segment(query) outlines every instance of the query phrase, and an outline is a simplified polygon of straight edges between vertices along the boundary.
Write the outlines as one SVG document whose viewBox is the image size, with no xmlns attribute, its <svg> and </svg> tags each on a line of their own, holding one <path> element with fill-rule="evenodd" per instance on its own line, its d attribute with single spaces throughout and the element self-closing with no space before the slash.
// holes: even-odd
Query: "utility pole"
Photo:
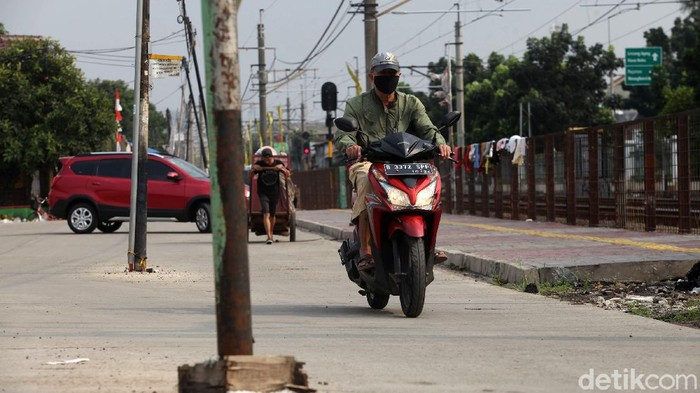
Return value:
<svg viewBox="0 0 700 393">
<path fill-rule="evenodd" d="M 267 74 L 265 60 L 265 47 L 264 26 L 262 22 L 262 17 L 264 10 L 260 9 L 260 22 L 257 27 L 258 35 L 258 62 L 259 84 L 259 132 L 265 133 L 267 129 L 266 93 L 267 78 Z M 271 141 L 265 141 L 263 136 L 263 143 L 270 145 Z"/>
<path fill-rule="evenodd" d="M 253 355 L 253 346 L 248 254 L 247 242 L 248 230 L 244 193 L 243 165 L 245 157 L 242 136 L 240 83 L 237 26 L 239 0 L 217 0 L 210 2 L 212 9 L 204 11 L 205 25 L 211 29 L 211 46 L 209 58 L 211 87 L 215 132 L 210 134 L 209 144 L 212 155 L 212 214 L 216 295 L 218 353 L 221 359 L 233 355 Z M 261 121 L 267 121 L 264 108 L 261 112 Z M 264 71 L 264 52 L 261 64 Z"/>
<path fill-rule="evenodd" d="M 203 93 L 202 83 L 199 70 L 196 51 L 195 48 L 194 35 L 191 22 L 186 12 L 185 0 L 177 0 L 182 2 L 182 15 L 186 33 L 187 45 L 194 65 L 199 94 L 199 103 L 202 113 L 206 115 L 203 116 L 204 122 L 204 132 L 206 133 L 208 129 L 208 123 L 206 113 L 206 105 Z M 202 161 L 205 169 L 208 169 L 208 163 L 207 156 L 203 141 L 202 129 L 199 123 L 200 120 L 195 107 L 195 116 L 198 129 L 201 147 Z M 189 69 L 186 69 L 187 73 L 188 83 L 189 85 Z M 191 84 L 190 86 L 190 91 L 192 91 Z"/>
<path fill-rule="evenodd" d="M 149 89 L 148 66 L 148 45 L 150 37 L 149 29 L 150 7 L 150 0 L 138 0 L 137 9 L 137 22 L 135 72 L 135 99 L 134 134 L 132 144 L 132 159 L 129 238 L 128 263 L 128 270 L 146 271 L 147 194 L 146 167 L 148 158 L 147 154 L 148 136 L 148 107 Z"/>
<path fill-rule="evenodd" d="M 288 132 L 292 131 L 291 130 L 291 112 L 290 99 L 288 96 L 286 99 L 286 123 Z"/>
<path fill-rule="evenodd" d="M 200 153 L 202 156 L 202 162 L 205 168 L 208 169 L 208 164 L 207 157 L 202 130 L 200 123 L 200 119 L 194 99 L 193 91 L 190 79 L 190 75 L 189 68 L 187 63 L 187 59 L 183 56 L 182 62 L 182 66 L 185 70 L 187 82 L 190 94 L 190 100 L 193 109 L 194 117 L 198 132 L 200 144 Z M 201 107 L 201 101 L 199 106 L 205 111 L 205 107 Z M 203 117 L 206 119 L 206 116 Z M 184 7 L 184 1 L 183 4 Z M 200 96 L 201 99 L 201 93 Z M 188 141 L 189 144 L 189 138 Z"/>
<path fill-rule="evenodd" d="M 455 74 L 456 84 L 455 93 L 457 97 L 457 108 L 462 114 L 457 125 L 457 145 L 463 150 L 465 142 L 465 119 L 466 115 L 464 109 L 464 72 L 463 65 L 461 25 L 459 9 L 459 3 L 456 3 L 457 11 L 457 21 L 455 24 L 455 55 L 456 59 Z M 463 195 L 465 176 L 460 176 L 456 186 L 456 191 L 457 195 Z M 457 214 L 463 213 L 463 204 L 457 204 L 456 209 Z"/>
<path fill-rule="evenodd" d="M 372 82 L 369 76 L 370 66 L 370 61 L 374 55 L 378 53 L 378 37 L 377 4 L 374 0 L 364 0 L 364 17 L 365 39 L 365 54 L 366 86 L 366 90 L 369 91 Z"/>
</svg>

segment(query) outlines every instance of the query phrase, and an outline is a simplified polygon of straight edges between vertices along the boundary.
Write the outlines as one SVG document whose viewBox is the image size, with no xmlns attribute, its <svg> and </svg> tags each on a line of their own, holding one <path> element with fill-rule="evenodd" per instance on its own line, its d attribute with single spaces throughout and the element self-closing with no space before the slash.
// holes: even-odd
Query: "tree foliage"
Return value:
<svg viewBox="0 0 700 393">
<path fill-rule="evenodd" d="M 597 44 L 587 47 L 582 37 L 573 38 L 565 24 L 561 31 L 552 33 L 550 37 L 528 39 L 527 48 L 522 60 L 493 53 L 484 61 L 472 53 L 464 58 L 465 106 L 463 110 L 469 140 L 480 141 L 504 137 L 520 133 L 520 103 L 525 109 L 530 103 L 533 135 L 560 132 L 574 126 L 587 126 L 611 122 L 612 118 L 609 110 L 600 106 L 604 102 L 606 86 L 605 76 L 621 64 L 612 51 L 603 49 L 602 45 Z M 440 73 L 445 69 L 446 61 L 442 59 L 437 63 L 430 63 L 430 72 Z M 426 105 L 430 113 L 446 111 L 431 98 Z"/>
<path fill-rule="evenodd" d="M 0 51 L 0 109 L 0 161 L 4 167 L 13 166 L 26 173 L 51 166 L 59 156 L 103 149 L 114 129 L 112 110 L 113 106 L 106 97 L 84 81 L 82 73 L 74 64 L 74 59 L 56 42 L 49 40 L 24 39 L 17 42 Z"/>
</svg>

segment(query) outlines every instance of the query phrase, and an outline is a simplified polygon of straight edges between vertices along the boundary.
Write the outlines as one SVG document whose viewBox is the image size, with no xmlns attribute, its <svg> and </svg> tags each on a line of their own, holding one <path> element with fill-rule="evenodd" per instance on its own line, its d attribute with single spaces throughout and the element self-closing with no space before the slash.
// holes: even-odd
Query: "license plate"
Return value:
<svg viewBox="0 0 700 393">
<path fill-rule="evenodd" d="M 384 166 L 385 172 L 387 176 L 403 176 L 428 175 L 433 173 L 433 169 L 431 165 L 426 163 L 407 163 L 405 164 L 385 164 Z"/>
</svg>

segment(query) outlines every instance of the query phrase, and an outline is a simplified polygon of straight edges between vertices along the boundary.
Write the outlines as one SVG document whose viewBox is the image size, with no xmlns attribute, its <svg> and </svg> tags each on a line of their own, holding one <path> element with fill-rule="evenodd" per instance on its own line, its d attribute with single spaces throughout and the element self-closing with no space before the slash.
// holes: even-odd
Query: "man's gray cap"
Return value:
<svg viewBox="0 0 700 393">
<path fill-rule="evenodd" d="M 386 69 L 390 69 L 394 70 L 398 72 L 400 68 L 398 60 L 394 54 L 389 52 L 380 52 L 373 57 L 370 62 L 370 70 L 374 72 L 378 72 Z"/>
</svg>

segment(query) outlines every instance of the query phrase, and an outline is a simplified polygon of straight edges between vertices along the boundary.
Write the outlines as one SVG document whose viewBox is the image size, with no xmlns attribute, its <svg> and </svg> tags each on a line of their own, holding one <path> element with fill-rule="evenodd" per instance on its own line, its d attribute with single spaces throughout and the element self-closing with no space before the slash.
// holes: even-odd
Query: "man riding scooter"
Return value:
<svg viewBox="0 0 700 393">
<path fill-rule="evenodd" d="M 433 141 L 438 147 L 442 158 L 449 158 L 452 151 L 429 118 L 422 103 L 415 96 L 396 91 L 401 73 L 398 60 L 395 55 L 389 52 L 380 52 L 371 59 L 369 74 L 375 88 L 347 100 L 344 116 L 355 119 L 360 129 L 369 138 L 363 144 L 378 140 L 389 134 L 403 130 L 427 141 Z M 358 160 L 350 165 L 348 169 L 350 179 L 357 193 L 352 210 L 352 221 L 357 225 L 360 244 L 360 252 L 361 258 L 358 264 L 358 270 L 367 271 L 376 267 L 370 243 L 370 232 L 365 197 L 371 187 L 367 176 L 371 163 L 365 160 Z M 362 148 L 355 133 L 338 130 L 333 140 L 339 151 L 344 151 L 350 161 L 361 158 Z M 435 258 L 436 263 L 443 262 L 447 257 L 440 251 Z"/>
</svg>

